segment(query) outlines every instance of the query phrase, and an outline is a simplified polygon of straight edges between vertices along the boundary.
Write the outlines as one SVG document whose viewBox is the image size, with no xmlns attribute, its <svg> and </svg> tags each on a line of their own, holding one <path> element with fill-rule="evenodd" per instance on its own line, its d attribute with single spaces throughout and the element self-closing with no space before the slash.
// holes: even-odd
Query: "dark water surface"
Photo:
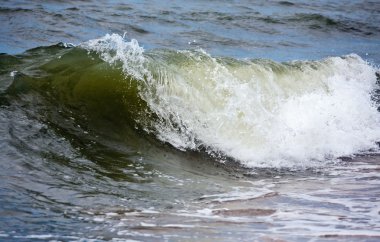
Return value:
<svg viewBox="0 0 380 242">
<path fill-rule="evenodd" d="M 271 241 L 275 240 L 296 241 L 380 241 L 380 158 L 379 151 L 380 131 L 379 98 L 380 3 L 376 1 L 64 1 L 17 1 L 0 1 L 0 241 Z"/>
<path fill-rule="evenodd" d="M 1 22 L 3 23 L 0 34 L 0 51 L 11 54 L 18 53 L 30 48 L 63 42 L 78 43 L 102 36 L 108 33 L 127 33 L 129 38 L 136 38 L 146 49 L 155 48 L 188 49 L 200 47 L 213 55 L 256 58 L 268 58 L 276 60 L 313 59 L 355 53 L 363 57 L 379 62 L 378 54 L 380 35 L 380 2 L 374 1 L 217 1 L 104 1 L 100 4 L 96 1 L 3 1 L 1 3 Z"/>
</svg>

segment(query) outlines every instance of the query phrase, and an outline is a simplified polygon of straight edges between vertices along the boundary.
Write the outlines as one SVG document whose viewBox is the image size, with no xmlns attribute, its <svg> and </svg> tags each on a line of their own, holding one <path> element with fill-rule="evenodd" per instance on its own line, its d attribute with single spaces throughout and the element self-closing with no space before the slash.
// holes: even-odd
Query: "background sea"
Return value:
<svg viewBox="0 0 380 242">
<path fill-rule="evenodd" d="M 380 3 L 376 1 L 60 1 L 0 1 L 0 241 L 309 241 L 376 241 L 380 240 L 380 158 L 379 151 L 380 131 L 379 98 Z"/>
</svg>

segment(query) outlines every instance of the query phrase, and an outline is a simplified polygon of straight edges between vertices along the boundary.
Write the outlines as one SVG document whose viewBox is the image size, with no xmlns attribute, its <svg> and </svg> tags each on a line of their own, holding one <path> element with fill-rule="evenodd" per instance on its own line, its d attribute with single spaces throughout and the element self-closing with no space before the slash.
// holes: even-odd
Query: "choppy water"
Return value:
<svg viewBox="0 0 380 242">
<path fill-rule="evenodd" d="M 0 143 L 0 240 L 34 241 L 39 240 L 75 241 L 84 240 L 182 241 L 293 240 L 333 241 L 337 239 L 375 241 L 380 239 L 380 204 L 379 147 L 380 135 L 379 94 L 380 4 L 374 1 L 315 1 L 311 3 L 304 1 L 213 1 L 175 2 L 107 1 L 100 3 L 93 1 L 1 1 L 0 10 Z"/>
</svg>

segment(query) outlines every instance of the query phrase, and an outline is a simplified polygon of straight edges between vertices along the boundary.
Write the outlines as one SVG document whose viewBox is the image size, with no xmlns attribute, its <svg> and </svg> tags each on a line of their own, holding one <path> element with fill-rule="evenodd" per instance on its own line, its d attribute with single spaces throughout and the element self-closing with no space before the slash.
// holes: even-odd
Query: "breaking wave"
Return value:
<svg viewBox="0 0 380 242">
<path fill-rule="evenodd" d="M 86 42 L 76 47 L 67 48 L 57 46 L 43 49 L 43 64 L 31 69 L 25 68 L 16 74 L 8 92 L 18 92 L 30 87 L 66 106 L 82 109 L 103 115 L 134 128 L 138 132 L 150 135 L 181 150 L 205 151 L 221 160 L 232 159 L 247 167 L 309 167 L 343 157 L 378 149 L 376 142 L 380 140 L 380 117 L 374 96 L 378 87 L 376 76 L 377 69 L 355 54 L 339 57 L 332 57 L 317 61 L 296 61 L 280 63 L 269 60 L 258 59 L 254 60 L 213 57 L 204 51 L 184 51 L 161 49 L 146 51 L 134 40 L 127 42 L 121 36 L 114 34 Z"/>
</svg>

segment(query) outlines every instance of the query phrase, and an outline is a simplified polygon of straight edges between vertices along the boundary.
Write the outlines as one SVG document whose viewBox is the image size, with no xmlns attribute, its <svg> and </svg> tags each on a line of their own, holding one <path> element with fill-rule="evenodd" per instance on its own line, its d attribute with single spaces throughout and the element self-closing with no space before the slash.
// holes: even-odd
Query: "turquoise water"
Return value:
<svg viewBox="0 0 380 242">
<path fill-rule="evenodd" d="M 254 240 L 329 241 L 377 241 L 380 237 L 379 200 L 380 194 L 379 157 L 380 125 L 379 104 L 379 68 L 380 30 L 378 26 L 380 6 L 376 1 L 290 1 L 175 1 L 105 1 L 101 3 L 93 1 L 1 1 L 0 8 L 0 181 L 0 241 L 240 241 Z"/>
</svg>

